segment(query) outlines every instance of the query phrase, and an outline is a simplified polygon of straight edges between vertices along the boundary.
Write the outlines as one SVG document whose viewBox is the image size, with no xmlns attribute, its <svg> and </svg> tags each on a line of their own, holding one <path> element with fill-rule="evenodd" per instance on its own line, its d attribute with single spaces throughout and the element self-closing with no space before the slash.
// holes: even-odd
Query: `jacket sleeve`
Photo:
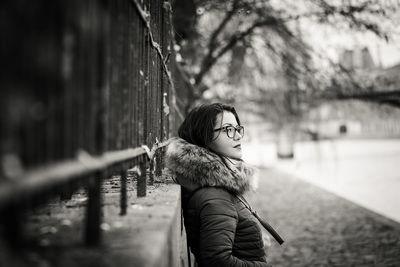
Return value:
<svg viewBox="0 0 400 267">
<path fill-rule="evenodd" d="M 227 199 L 219 198 L 217 199 L 211 199 L 201 204 L 200 217 L 200 242 L 199 253 L 200 259 L 198 259 L 200 266 L 213 266 L 250 267 L 266 267 L 271 265 L 266 262 L 252 261 L 248 261 L 242 260 L 232 255 L 235 233 L 238 220 L 238 215 L 233 203 Z"/>
</svg>

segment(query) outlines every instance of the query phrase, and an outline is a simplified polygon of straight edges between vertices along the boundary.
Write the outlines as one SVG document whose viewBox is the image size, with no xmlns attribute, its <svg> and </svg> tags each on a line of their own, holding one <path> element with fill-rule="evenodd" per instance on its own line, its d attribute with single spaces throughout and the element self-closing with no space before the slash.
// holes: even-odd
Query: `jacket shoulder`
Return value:
<svg viewBox="0 0 400 267">
<path fill-rule="evenodd" d="M 232 217 L 237 217 L 237 211 L 235 205 L 236 199 L 234 195 L 228 191 L 222 188 L 214 187 L 203 187 L 205 188 L 198 189 L 192 196 L 189 203 L 189 207 L 195 210 L 199 213 L 207 210 L 207 213 L 210 212 L 213 214 L 223 214 L 228 215 Z"/>
<path fill-rule="evenodd" d="M 219 200 L 231 202 L 233 203 L 235 199 L 234 195 L 225 189 L 224 188 L 216 187 L 204 187 L 200 189 L 199 189 L 192 195 L 192 199 L 199 203 L 206 202 L 212 200 Z"/>
</svg>

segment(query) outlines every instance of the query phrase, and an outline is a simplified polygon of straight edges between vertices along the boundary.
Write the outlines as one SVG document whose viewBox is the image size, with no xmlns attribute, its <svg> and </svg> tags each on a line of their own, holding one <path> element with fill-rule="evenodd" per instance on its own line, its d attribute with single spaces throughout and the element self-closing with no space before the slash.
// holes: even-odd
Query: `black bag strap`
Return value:
<svg viewBox="0 0 400 267">
<path fill-rule="evenodd" d="M 192 267 L 191 260 L 191 254 L 188 242 L 186 242 L 187 247 L 187 251 L 188 263 L 188 267 Z"/>
<path fill-rule="evenodd" d="M 281 246 L 284 242 L 284 241 L 281 237 L 274 229 L 274 228 L 258 215 L 256 211 L 252 209 L 251 205 L 245 200 L 243 196 L 237 196 L 236 194 L 236 196 L 242 203 L 257 219 L 261 224 L 274 238 Z"/>
</svg>

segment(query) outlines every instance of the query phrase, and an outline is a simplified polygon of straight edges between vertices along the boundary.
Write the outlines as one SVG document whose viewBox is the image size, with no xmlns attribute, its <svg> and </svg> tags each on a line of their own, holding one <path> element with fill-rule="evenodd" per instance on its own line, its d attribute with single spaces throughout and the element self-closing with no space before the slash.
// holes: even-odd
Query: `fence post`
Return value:
<svg viewBox="0 0 400 267">
<path fill-rule="evenodd" d="M 85 237 L 85 241 L 87 245 L 98 245 L 101 240 L 101 233 L 100 229 L 101 219 L 101 183 L 104 177 L 105 172 L 98 172 L 89 178 L 88 187 L 88 199 L 86 209 L 86 214 Z"/>
<path fill-rule="evenodd" d="M 125 167 L 126 166 L 122 166 L 122 170 L 120 172 L 120 181 L 121 185 L 120 198 L 120 209 L 121 207 L 120 215 L 126 215 L 127 211 L 127 171 Z"/>
<path fill-rule="evenodd" d="M 6 239 L 11 247 L 16 248 L 20 247 L 23 242 L 22 241 L 22 235 L 21 237 L 22 229 L 22 223 L 21 212 L 18 208 L 18 207 L 17 207 L 12 206 L 8 207 L 0 214 L 2 218 L 2 223 L 4 223 L 4 234 Z"/>
<path fill-rule="evenodd" d="M 165 148 L 161 148 L 157 150 L 155 155 L 156 165 L 155 173 L 157 177 L 160 177 L 162 174 L 163 163 L 162 150 Z"/>
<path fill-rule="evenodd" d="M 146 196 L 147 184 L 147 176 L 146 171 L 147 159 L 145 158 L 146 154 L 145 156 L 141 156 L 140 160 L 139 158 L 139 163 L 140 175 L 138 176 L 137 183 L 137 197 L 144 197 Z"/>
<path fill-rule="evenodd" d="M 155 163 L 155 159 L 153 156 L 153 158 L 148 161 L 150 161 L 149 164 L 149 175 L 148 173 L 149 179 L 149 185 L 153 185 L 154 183 L 154 169 Z"/>
</svg>

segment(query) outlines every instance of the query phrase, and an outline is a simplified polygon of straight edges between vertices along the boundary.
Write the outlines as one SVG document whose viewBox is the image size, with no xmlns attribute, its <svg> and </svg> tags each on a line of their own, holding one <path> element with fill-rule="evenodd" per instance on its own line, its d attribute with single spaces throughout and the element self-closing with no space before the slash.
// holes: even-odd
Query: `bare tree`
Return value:
<svg viewBox="0 0 400 267">
<path fill-rule="evenodd" d="M 304 42 L 294 26 L 300 20 L 306 19 L 314 23 L 324 24 L 355 31 L 368 31 L 390 42 L 393 34 L 393 19 L 399 6 L 384 6 L 380 0 L 361 0 L 357 1 L 341 0 L 332 1 L 322 0 L 305 0 L 297 4 L 289 1 L 238 0 L 228 1 L 194 0 L 190 1 L 176 0 L 175 5 L 175 10 L 182 10 L 183 5 L 190 6 L 191 12 L 186 12 L 187 16 L 191 16 L 195 21 L 189 25 L 183 25 L 175 24 L 177 41 L 181 48 L 181 52 L 186 63 L 183 68 L 187 75 L 194 100 L 201 98 L 213 83 L 205 82 L 205 78 L 210 77 L 213 69 L 219 63 L 232 52 L 235 47 L 244 46 L 252 50 L 254 38 L 264 37 L 265 48 L 275 55 L 280 66 L 293 85 L 288 91 L 295 92 L 292 97 L 299 99 L 306 99 L 306 97 L 335 98 L 354 97 L 358 94 L 370 93 L 374 90 L 373 86 L 363 84 L 357 76 L 336 63 L 330 62 L 330 72 L 325 73 L 312 63 L 311 58 L 315 56 L 315 51 Z M 297 92 L 299 82 L 303 84 L 308 92 Z M 206 26 L 198 24 L 206 17 Z M 190 36 L 179 33 L 182 32 L 191 32 Z M 295 103 L 292 98 L 291 103 Z"/>
</svg>

